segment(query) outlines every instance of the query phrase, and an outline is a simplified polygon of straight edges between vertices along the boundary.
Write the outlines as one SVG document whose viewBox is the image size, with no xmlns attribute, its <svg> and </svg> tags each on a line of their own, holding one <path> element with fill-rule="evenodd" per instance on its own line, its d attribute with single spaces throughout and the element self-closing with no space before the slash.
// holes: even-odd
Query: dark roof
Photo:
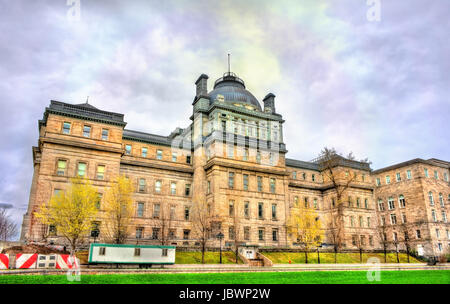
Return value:
<svg viewBox="0 0 450 304">
<path fill-rule="evenodd" d="M 131 140 L 144 142 L 148 143 L 157 144 L 168 146 L 172 145 L 171 144 L 171 139 L 170 141 L 169 137 L 163 136 L 132 130 L 124 129 L 123 134 L 123 139 L 127 139 Z"/>
<path fill-rule="evenodd" d="M 304 169 L 307 169 L 319 171 L 319 168 L 318 164 L 310 162 L 303 161 L 286 158 L 285 162 L 286 164 L 286 166 Z"/>
<path fill-rule="evenodd" d="M 45 125 L 47 121 L 48 114 L 54 114 L 71 117 L 88 120 L 104 123 L 116 125 L 125 126 L 124 115 L 119 113 L 104 111 L 97 108 L 87 103 L 79 104 L 71 104 L 53 100 L 51 100 L 50 106 L 46 108 L 44 114 L 43 119 L 39 121 L 39 125 Z"/>
<path fill-rule="evenodd" d="M 450 163 L 446 161 L 435 159 L 434 158 L 426 160 L 419 158 L 415 158 L 417 159 L 414 159 L 396 164 L 386 167 L 375 170 L 371 173 L 376 174 L 381 173 L 387 171 L 399 168 L 408 166 L 413 164 L 420 163 L 426 164 L 428 165 L 441 167 L 446 168 L 450 168 Z"/>
<path fill-rule="evenodd" d="M 234 103 L 243 103 L 252 105 L 261 111 L 261 106 L 257 99 L 252 93 L 245 89 L 245 84 L 243 80 L 239 78 L 233 73 L 225 73 L 225 75 L 217 80 L 214 85 L 214 89 L 208 93 L 211 101 L 215 101 L 218 95 L 222 95 L 227 103 L 233 104 Z"/>
</svg>

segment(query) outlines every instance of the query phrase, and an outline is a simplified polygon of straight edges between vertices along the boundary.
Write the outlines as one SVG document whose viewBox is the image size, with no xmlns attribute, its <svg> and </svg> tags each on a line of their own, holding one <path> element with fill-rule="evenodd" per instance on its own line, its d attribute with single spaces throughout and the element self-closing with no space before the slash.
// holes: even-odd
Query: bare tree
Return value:
<svg viewBox="0 0 450 304">
<path fill-rule="evenodd" d="M 211 218 L 210 209 L 206 202 L 207 201 L 195 201 L 192 210 L 192 222 L 193 232 L 196 238 L 200 242 L 202 255 L 202 264 L 206 263 L 205 262 L 205 253 L 211 230 Z"/>
<path fill-rule="evenodd" d="M 240 237 L 241 233 L 241 228 L 239 212 L 237 204 L 236 207 L 234 211 L 233 220 L 234 238 L 233 236 L 235 255 L 235 262 L 237 265 L 239 260 L 238 257 L 238 252 L 239 246 L 241 242 L 242 241 Z"/>
<path fill-rule="evenodd" d="M 158 238 L 162 246 L 163 245 L 168 245 L 168 244 L 171 239 L 170 235 L 170 231 L 172 227 L 174 217 L 174 213 L 171 205 L 167 204 L 165 204 L 160 207 L 160 211 L 158 216 L 154 216 L 153 220 L 154 224 L 154 226 L 159 228 L 160 230 L 159 238 Z"/>
<path fill-rule="evenodd" d="M 403 234 L 403 242 L 405 246 L 407 257 L 407 262 L 410 263 L 410 256 L 409 258 L 410 252 L 410 244 L 409 233 L 407 223 L 401 223 L 399 227 Z"/>
<path fill-rule="evenodd" d="M 348 171 L 343 174 L 342 170 L 337 169 L 341 163 L 342 160 L 346 160 L 345 158 L 338 154 L 334 148 L 330 148 L 324 147 L 316 161 L 319 165 L 319 168 L 326 179 L 324 182 L 328 181 L 333 189 L 336 196 L 335 205 L 331 207 L 336 209 L 335 213 L 333 210 L 332 215 L 336 219 L 328 221 L 329 226 L 328 229 L 329 233 L 333 240 L 333 244 L 335 253 L 335 263 L 337 259 L 337 253 L 342 247 L 344 240 L 343 230 L 344 220 L 343 195 L 356 179 L 356 174 L 350 174 Z M 351 161 L 354 159 L 353 152 L 348 155 Z"/>
<path fill-rule="evenodd" d="M 16 236 L 17 232 L 18 232 L 17 225 L 17 224 L 12 221 L 11 217 L 6 208 L 2 207 L 0 209 L 0 240 L 2 241 L 6 241 L 11 239 Z"/>
<path fill-rule="evenodd" d="M 389 244 L 389 243 L 387 239 L 387 228 L 384 222 L 383 222 L 379 220 L 377 226 L 377 235 L 381 245 L 383 249 L 384 255 L 384 262 L 387 263 L 387 251 Z"/>
</svg>

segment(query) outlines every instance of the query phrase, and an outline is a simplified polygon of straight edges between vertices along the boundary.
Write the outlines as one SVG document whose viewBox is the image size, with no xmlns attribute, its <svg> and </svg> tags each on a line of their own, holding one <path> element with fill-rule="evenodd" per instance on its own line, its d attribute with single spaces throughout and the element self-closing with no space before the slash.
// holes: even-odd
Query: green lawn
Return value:
<svg viewBox="0 0 450 304">
<path fill-rule="evenodd" d="M 305 263 L 305 256 L 303 252 L 260 252 L 265 256 L 270 259 L 273 263 L 278 264 L 288 264 L 290 259 L 293 264 L 297 263 L 301 264 Z M 345 264 L 360 263 L 360 257 L 359 253 L 337 253 L 337 263 Z M 320 253 L 320 262 L 323 264 L 334 263 L 334 253 Z M 369 257 L 375 257 L 379 258 L 381 263 L 384 263 L 384 253 L 363 253 L 363 263 L 366 263 Z M 308 263 L 317 264 L 317 253 L 308 253 Z M 394 253 L 387 253 L 387 263 L 397 263 L 396 254 Z M 405 253 L 399 254 L 399 259 L 401 263 L 407 263 L 407 257 Z M 424 263 L 420 261 L 410 256 L 410 263 Z"/>
<path fill-rule="evenodd" d="M 201 252 L 180 252 L 176 251 L 176 257 L 175 264 L 201 264 Z M 205 252 L 205 264 L 219 264 L 220 258 L 220 252 Z M 223 251 L 222 254 L 222 260 L 223 264 L 235 264 L 235 254 L 230 251 Z M 243 263 L 239 258 L 239 264 Z"/>
<path fill-rule="evenodd" d="M 417 270 L 413 271 L 381 271 L 381 280 L 378 282 L 369 282 L 366 277 L 367 271 L 327 271 L 305 272 L 275 272 L 253 273 L 200 273 L 178 274 L 120 274 L 98 275 L 81 275 L 81 282 L 69 282 L 65 275 L 6 275 L 0 276 L 0 284 L 64 284 L 68 283 L 81 284 L 237 284 L 328 284 L 332 283 L 353 284 L 366 284 L 370 283 L 391 284 L 450 284 L 450 270 Z"/>
</svg>

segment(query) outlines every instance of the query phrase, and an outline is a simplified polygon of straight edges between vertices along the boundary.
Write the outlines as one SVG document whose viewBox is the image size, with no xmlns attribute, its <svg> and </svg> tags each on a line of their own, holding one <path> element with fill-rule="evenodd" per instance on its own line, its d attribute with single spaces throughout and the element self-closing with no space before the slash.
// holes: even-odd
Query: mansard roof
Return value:
<svg viewBox="0 0 450 304">
<path fill-rule="evenodd" d="M 307 169 L 312 170 L 319 171 L 319 167 L 318 164 L 310 162 L 303 161 L 292 159 L 286 158 L 285 162 L 287 167 L 293 167 L 303 169 Z"/>
<path fill-rule="evenodd" d="M 139 131 L 124 129 L 122 138 L 125 139 L 147 143 L 160 145 L 167 146 L 172 146 L 174 138 L 178 135 L 182 133 L 179 131 L 184 129 L 178 128 L 168 136 L 164 136 L 153 134 L 143 132 Z M 186 137 L 187 140 L 181 141 L 176 145 L 180 148 L 191 149 L 191 144 L 190 137 Z"/>
<path fill-rule="evenodd" d="M 86 120 L 95 121 L 102 123 L 117 125 L 121 126 L 125 126 L 124 115 L 119 113 L 104 111 L 97 108 L 87 103 L 79 104 L 71 104 L 53 100 L 51 100 L 50 106 L 46 108 L 44 114 L 43 119 L 39 121 L 39 126 L 46 124 L 48 116 L 48 114 L 54 114 Z"/>
<path fill-rule="evenodd" d="M 449 169 L 450 167 L 450 162 L 445 161 L 433 158 L 431 159 L 425 160 L 420 158 L 416 158 L 414 159 L 396 164 L 386 167 L 375 170 L 371 173 L 376 174 L 408 166 L 415 164 L 420 163 L 432 166 L 436 166 Z"/>
<path fill-rule="evenodd" d="M 338 155 L 337 154 L 333 162 L 333 166 L 338 166 L 347 167 L 359 170 L 364 170 L 371 171 L 369 163 L 362 162 L 348 159 Z M 291 159 L 286 158 L 286 166 L 304 169 L 308 169 L 313 170 L 320 171 L 323 169 L 320 163 L 319 159 L 314 160 L 309 162 Z"/>
</svg>

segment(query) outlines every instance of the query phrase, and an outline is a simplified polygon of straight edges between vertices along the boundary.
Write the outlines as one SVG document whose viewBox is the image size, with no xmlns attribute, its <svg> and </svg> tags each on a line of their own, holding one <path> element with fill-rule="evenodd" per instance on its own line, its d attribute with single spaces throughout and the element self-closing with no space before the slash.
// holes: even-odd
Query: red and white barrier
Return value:
<svg viewBox="0 0 450 304">
<path fill-rule="evenodd" d="M 75 257 L 72 258 L 74 259 L 70 259 L 70 255 L 58 255 L 57 258 L 56 269 L 66 269 L 79 268 L 79 259 Z"/>
<path fill-rule="evenodd" d="M 22 254 L 18 253 L 17 255 L 16 253 L 16 269 L 29 269 L 36 268 L 36 263 L 38 255 L 39 254 Z"/>
<path fill-rule="evenodd" d="M 8 269 L 9 267 L 9 255 L 7 254 L 0 254 L 0 269 Z"/>
</svg>

